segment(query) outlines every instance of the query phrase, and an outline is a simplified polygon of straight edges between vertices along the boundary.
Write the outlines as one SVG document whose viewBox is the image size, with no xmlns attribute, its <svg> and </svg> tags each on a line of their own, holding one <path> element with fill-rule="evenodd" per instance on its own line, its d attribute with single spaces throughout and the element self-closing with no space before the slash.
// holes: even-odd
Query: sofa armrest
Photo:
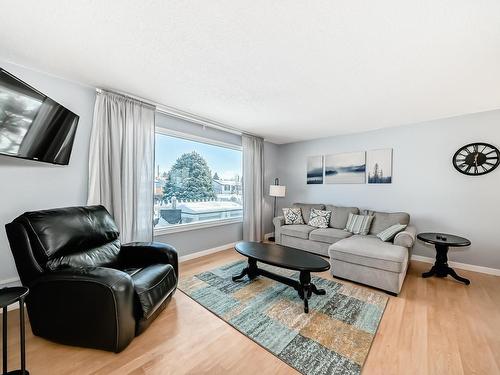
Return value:
<svg viewBox="0 0 500 375">
<path fill-rule="evenodd" d="M 283 216 L 273 217 L 273 223 L 275 227 L 280 227 L 284 225 L 285 221 L 284 217 Z"/>
<path fill-rule="evenodd" d="M 404 231 L 400 232 L 395 236 L 394 240 L 394 244 L 408 248 L 412 248 L 415 242 L 416 238 L 416 228 L 413 226 L 408 226 Z"/>
<path fill-rule="evenodd" d="M 124 272 L 112 268 L 96 267 L 87 268 L 66 268 L 59 271 L 44 274 L 29 284 L 30 292 L 26 300 L 31 325 L 34 334 L 60 343 L 94 348 L 117 352 L 122 351 L 135 336 L 136 321 L 134 315 L 134 287 L 131 277 Z"/>
<path fill-rule="evenodd" d="M 125 265 L 134 267 L 147 266 L 160 263 L 161 264 L 169 264 L 173 266 L 177 278 L 179 277 L 178 270 L 178 255 L 176 249 L 170 245 L 158 242 L 132 242 L 134 243 L 123 244 L 121 245 L 120 254 L 120 262 Z"/>
<path fill-rule="evenodd" d="M 277 244 L 281 244 L 281 227 L 285 224 L 285 220 L 283 216 L 280 216 L 273 218 L 273 223 L 275 228 L 274 232 L 275 242 Z"/>
</svg>

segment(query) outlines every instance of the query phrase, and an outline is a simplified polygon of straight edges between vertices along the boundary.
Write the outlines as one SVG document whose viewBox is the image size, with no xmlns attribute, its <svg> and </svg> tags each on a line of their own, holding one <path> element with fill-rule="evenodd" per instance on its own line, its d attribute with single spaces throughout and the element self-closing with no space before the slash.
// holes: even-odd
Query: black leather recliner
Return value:
<svg viewBox="0 0 500 375">
<path fill-rule="evenodd" d="M 34 334 L 60 343 L 119 352 L 123 350 L 135 336 L 143 332 L 164 308 L 177 287 L 178 269 L 177 251 L 171 246 L 160 243 L 139 243 L 121 244 L 118 238 L 120 232 L 108 211 L 101 206 L 63 208 L 24 213 L 6 226 L 9 242 L 22 283 L 31 289 L 26 301 L 31 326 Z"/>
</svg>

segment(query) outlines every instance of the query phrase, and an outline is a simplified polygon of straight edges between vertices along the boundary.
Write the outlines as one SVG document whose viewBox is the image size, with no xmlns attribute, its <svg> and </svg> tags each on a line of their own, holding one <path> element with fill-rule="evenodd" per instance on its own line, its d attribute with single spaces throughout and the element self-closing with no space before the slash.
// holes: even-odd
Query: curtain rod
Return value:
<svg viewBox="0 0 500 375">
<path fill-rule="evenodd" d="M 240 135 L 246 134 L 261 138 L 263 138 L 259 136 L 248 132 L 244 132 L 238 129 L 213 120 L 184 111 L 180 110 L 176 108 L 164 105 L 160 103 L 145 99 L 135 95 L 115 90 L 96 88 L 97 93 L 107 92 L 124 96 L 134 100 L 136 100 L 149 105 L 155 106 L 157 112 L 168 116 L 192 122 L 201 125 L 230 133 Z"/>
</svg>

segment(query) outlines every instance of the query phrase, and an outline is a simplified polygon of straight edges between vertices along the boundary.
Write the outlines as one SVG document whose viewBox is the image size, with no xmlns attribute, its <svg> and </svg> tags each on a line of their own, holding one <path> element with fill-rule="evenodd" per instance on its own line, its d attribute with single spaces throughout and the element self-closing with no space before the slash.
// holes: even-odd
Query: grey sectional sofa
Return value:
<svg viewBox="0 0 500 375">
<path fill-rule="evenodd" d="M 273 219 L 276 243 L 330 257 L 331 265 L 331 272 L 333 276 L 350 280 L 375 287 L 396 294 L 400 292 L 407 270 L 416 235 L 416 229 L 410 225 L 410 215 L 404 212 L 388 213 L 365 210 L 360 213 L 374 215 L 369 235 L 354 235 L 344 230 L 350 213 L 357 214 L 361 211 L 356 207 L 343 207 L 331 205 L 295 203 L 293 207 L 301 207 L 305 224 L 293 225 L 284 225 L 284 217 L 277 217 Z M 320 229 L 308 225 L 311 208 L 332 211 L 332 216 L 328 228 Z M 384 242 L 375 235 L 393 225 L 398 223 L 408 225 L 405 231 L 398 233 L 392 242 Z"/>
</svg>

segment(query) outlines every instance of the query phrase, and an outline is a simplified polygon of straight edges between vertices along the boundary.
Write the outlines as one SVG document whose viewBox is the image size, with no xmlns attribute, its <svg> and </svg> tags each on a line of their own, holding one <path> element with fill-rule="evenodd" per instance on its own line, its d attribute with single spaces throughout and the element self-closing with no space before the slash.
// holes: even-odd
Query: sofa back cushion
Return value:
<svg viewBox="0 0 500 375">
<path fill-rule="evenodd" d="M 393 213 L 373 211 L 369 210 L 365 210 L 364 213 L 366 215 L 374 215 L 369 234 L 376 235 L 386 229 L 396 224 L 408 225 L 410 221 L 410 214 L 403 212 L 397 212 Z"/>
<path fill-rule="evenodd" d="M 312 208 L 319 210 L 323 210 L 325 209 L 325 205 L 321 204 L 316 204 L 298 203 L 294 203 L 293 206 L 295 208 L 300 208 L 302 212 L 302 216 L 306 225 L 307 224 L 309 223 L 310 213 Z"/>
<path fill-rule="evenodd" d="M 23 225 L 26 229 L 35 258 L 42 267 L 53 269 L 56 264 L 60 264 L 57 259 L 77 253 L 81 263 L 85 259 L 90 261 L 88 265 L 93 266 L 97 265 L 92 259 L 104 257 L 103 262 L 107 264 L 113 262 L 117 255 L 116 244 L 119 234 L 118 229 L 113 219 L 103 206 L 91 206 L 87 207 L 73 207 L 39 211 L 27 212 L 14 220 Z M 111 248 L 102 245 L 114 242 Z M 90 251 L 88 255 L 84 254 Z"/>
<path fill-rule="evenodd" d="M 332 205 L 326 205 L 326 210 L 332 212 L 330 219 L 329 227 L 343 230 L 346 226 L 349 215 L 349 213 L 356 214 L 360 213 L 358 207 L 344 207 Z"/>
</svg>

